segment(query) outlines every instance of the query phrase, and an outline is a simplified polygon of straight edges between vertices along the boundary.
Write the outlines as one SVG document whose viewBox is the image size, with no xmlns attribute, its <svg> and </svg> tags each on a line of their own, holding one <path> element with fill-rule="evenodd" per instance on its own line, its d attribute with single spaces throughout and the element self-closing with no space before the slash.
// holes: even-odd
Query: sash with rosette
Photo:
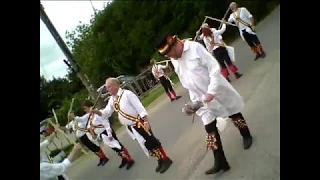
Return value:
<svg viewBox="0 0 320 180">
<path fill-rule="evenodd" d="M 121 94 L 118 96 L 116 96 L 116 99 L 115 99 L 113 104 L 115 112 L 116 112 L 125 118 L 132 121 L 136 123 L 137 128 L 142 128 L 147 132 L 150 137 L 151 135 L 150 131 L 145 128 L 143 123 L 143 119 L 142 119 L 139 114 L 137 117 L 135 117 L 130 115 L 124 112 L 120 109 L 120 101 L 124 92 L 124 90 L 122 90 Z"/>
</svg>

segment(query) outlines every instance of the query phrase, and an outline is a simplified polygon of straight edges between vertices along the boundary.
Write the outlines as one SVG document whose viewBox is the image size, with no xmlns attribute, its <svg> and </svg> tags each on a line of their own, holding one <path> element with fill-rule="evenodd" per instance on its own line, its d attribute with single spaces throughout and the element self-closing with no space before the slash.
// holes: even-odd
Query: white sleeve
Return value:
<svg viewBox="0 0 320 180">
<path fill-rule="evenodd" d="M 50 142 L 48 140 L 44 140 L 44 141 L 40 143 L 40 151 L 41 151 L 50 145 Z"/>
<path fill-rule="evenodd" d="M 197 40 L 203 40 L 204 35 L 202 34 L 198 36 Z"/>
<path fill-rule="evenodd" d="M 221 29 L 215 31 L 217 34 L 221 35 L 225 32 L 226 28 L 226 24 L 224 23 L 223 22 Z"/>
<path fill-rule="evenodd" d="M 152 73 L 155 78 L 157 78 L 156 74 L 155 67 L 152 67 Z"/>
<path fill-rule="evenodd" d="M 68 129 L 69 129 L 73 128 L 74 124 L 74 121 L 72 121 L 68 123 L 65 127 Z"/>
<path fill-rule="evenodd" d="M 87 122 L 89 117 L 89 113 L 86 114 L 80 117 L 78 116 L 75 117 L 74 120 L 80 123 L 86 123 Z"/>
<path fill-rule="evenodd" d="M 60 163 L 55 163 L 53 164 L 45 162 L 40 163 L 40 172 L 42 176 L 48 178 L 52 178 L 65 174 L 69 166 L 70 168 L 71 164 L 72 163 L 68 160 L 70 159 L 64 159 L 64 161 Z"/>
<path fill-rule="evenodd" d="M 104 109 L 99 111 L 103 114 L 102 115 L 101 117 L 104 119 L 107 119 L 112 116 L 113 112 L 114 112 L 113 103 L 113 98 L 110 97 L 108 103 Z"/>
<path fill-rule="evenodd" d="M 217 61 L 203 46 L 199 45 L 197 47 L 197 52 L 200 58 L 203 63 L 207 68 L 209 73 L 210 80 L 210 84 L 209 84 L 207 93 L 209 94 L 216 95 L 219 82 L 221 74 L 220 73 L 220 67 Z"/>
<path fill-rule="evenodd" d="M 230 23 L 233 23 L 235 20 L 233 16 L 233 14 L 231 14 L 228 19 L 229 24 Z"/>
<path fill-rule="evenodd" d="M 128 92 L 126 94 L 128 99 L 137 112 L 140 116 L 142 118 L 148 115 L 146 110 L 139 99 L 132 91 L 127 90 L 124 92 Z"/>
<path fill-rule="evenodd" d="M 246 8 L 242 8 L 242 12 L 245 13 L 243 14 L 249 18 L 252 18 L 253 16 Z"/>
</svg>

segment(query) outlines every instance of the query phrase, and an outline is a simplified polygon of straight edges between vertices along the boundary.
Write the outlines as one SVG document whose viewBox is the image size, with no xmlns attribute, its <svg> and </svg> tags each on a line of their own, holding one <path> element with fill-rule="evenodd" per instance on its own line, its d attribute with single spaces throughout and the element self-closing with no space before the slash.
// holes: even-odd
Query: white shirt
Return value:
<svg viewBox="0 0 320 180">
<path fill-rule="evenodd" d="M 119 103 L 120 109 L 123 112 L 129 115 L 134 117 L 138 117 L 138 115 L 142 118 L 148 115 L 146 110 L 139 99 L 132 91 L 119 88 L 117 95 L 118 96 L 120 96 L 123 90 L 123 93 Z M 110 117 L 114 111 L 114 105 L 113 105 L 116 98 L 117 97 L 113 96 L 109 99 L 109 101 L 104 110 L 102 110 L 102 116 L 105 117 Z M 124 117 L 119 113 L 118 112 L 118 117 L 121 124 L 126 125 L 133 125 L 136 123 Z"/>
<path fill-rule="evenodd" d="M 109 122 L 105 120 L 99 116 L 95 114 L 93 114 L 94 118 L 93 116 L 92 124 L 96 126 L 101 125 L 105 126 L 100 128 L 99 127 L 95 128 L 94 131 L 97 135 L 100 135 L 103 131 L 107 130 L 107 132 L 111 130 Z M 85 127 L 86 123 L 87 124 L 86 128 L 89 129 L 91 126 L 89 121 L 88 123 L 88 119 L 90 114 L 88 113 L 81 117 L 76 116 L 74 120 L 80 123 L 83 123 Z M 87 136 L 90 137 L 91 137 L 91 134 L 87 132 Z"/>
<path fill-rule="evenodd" d="M 178 75 L 180 81 L 184 88 L 188 89 L 191 102 L 195 102 L 199 101 L 203 103 L 204 97 L 207 93 L 215 96 L 214 100 L 208 103 L 208 107 L 204 107 L 199 109 L 197 113 L 201 118 L 204 124 L 204 125 L 208 124 L 213 121 L 217 117 L 225 117 L 241 112 L 244 106 L 244 103 L 241 96 L 238 93 L 225 78 L 221 75 L 219 63 L 217 61 L 202 45 L 196 42 L 190 41 L 185 41 L 182 56 L 176 60 L 171 58 L 176 72 Z"/>
<path fill-rule="evenodd" d="M 59 179 L 56 177 L 62 175 L 65 177 L 66 180 L 67 178 L 65 174 L 67 170 L 71 165 L 71 163 L 67 158 L 62 161 L 64 162 L 58 163 L 54 163 L 44 162 L 40 160 L 40 180 L 55 180 Z M 45 147 L 46 147 L 50 144 L 49 141 L 46 140 L 41 143 L 40 144 L 40 151 Z"/>
<path fill-rule="evenodd" d="M 75 131 L 76 137 L 80 138 L 81 137 L 86 134 L 86 132 L 79 130 L 76 129 L 75 125 L 75 121 L 70 121 L 72 122 L 68 122 L 70 123 L 66 125 L 67 130 L 68 129 L 71 129 L 72 127 L 73 131 Z M 85 124 L 82 122 L 78 122 L 78 127 L 83 128 L 85 128 Z"/>
<path fill-rule="evenodd" d="M 158 79 L 163 76 L 165 75 L 164 70 L 164 69 L 168 67 L 163 65 L 157 64 L 159 65 L 154 64 L 156 65 L 153 65 L 152 69 L 152 73 L 156 79 Z"/>
<path fill-rule="evenodd" d="M 238 11 L 233 12 L 229 17 L 228 22 L 233 23 L 233 22 L 236 23 L 236 24 L 240 30 L 244 30 L 249 27 L 245 25 L 240 22 L 239 22 L 235 19 L 238 17 L 243 21 L 250 25 L 251 25 L 250 17 L 251 18 L 253 17 L 251 13 L 244 7 L 241 7 L 236 10 Z"/>
<path fill-rule="evenodd" d="M 202 33 L 199 38 L 199 39 L 203 39 L 205 45 L 209 53 L 210 51 L 211 55 L 213 51 L 214 50 L 219 47 L 221 47 L 218 45 L 222 45 L 224 44 L 222 40 L 222 34 L 225 32 L 226 28 L 226 24 L 223 24 L 221 28 L 222 29 L 217 30 L 214 28 L 210 28 L 211 32 L 212 32 L 211 37 L 208 36 L 204 36 Z M 218 44 L 213 46 L 212 47 L 211 43 L 212 39 L 213 39 L 215 44 Z"/>
</svg>

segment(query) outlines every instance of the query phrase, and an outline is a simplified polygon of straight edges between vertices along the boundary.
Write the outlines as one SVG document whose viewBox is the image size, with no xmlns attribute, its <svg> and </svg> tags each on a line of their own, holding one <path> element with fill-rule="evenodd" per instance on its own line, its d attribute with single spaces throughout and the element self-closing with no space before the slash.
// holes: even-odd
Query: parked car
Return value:
<svg viewBox="0 0 320 180">
<path fill-rule="evenodd" d="M 146 71 L 135 77 L 136 76 L 125 75 L 121 75 L 117 77 L 121 84 L 121 88 L 128 89 L 132 91 L 139 96 L 141 96 L 141 94 L 146 92 L 151 89 L 158 83 L 153 76 L 150 70 L 146 70 Z M 107 102 L 109 95 L 104 85 L 102 85 L 97 89 L 97 93 L 98 92 L 102 91 L 101 97 Z"/>
<path fill-rule="evenodd" d="M 46 134 L 46 129 L 48 125 L 48 122 L 49 118 L 46 119 L 40 122 L 40 134 Z"/>
</svg>

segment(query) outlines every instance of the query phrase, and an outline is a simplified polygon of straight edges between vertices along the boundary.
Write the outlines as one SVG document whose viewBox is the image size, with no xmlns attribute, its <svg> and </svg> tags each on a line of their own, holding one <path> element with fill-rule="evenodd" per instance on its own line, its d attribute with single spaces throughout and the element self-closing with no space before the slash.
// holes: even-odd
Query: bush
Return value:
<svg viewBox="0 0 320 180">
<path fill-rule="evenodd" d="M 65 126 L 66 125 L 68 121 L 67 118 L 67 114 L 69 110 L 71 104 L 72 98 L 68 99 L 65 99 L 62 103 L 61 108 L 56 111 L 57 117 L 61 126 Z M 81 105 L 86 98 L 88 97 L 88 93 L 86 89 L 85 89 L 73 95 L 74 99 L 74 102 L 72 112 L 75 112 L 75 114 L 80 115 L 84 114 L 83 113 L 82 108 L 81 110 Z"/>
</svg>

